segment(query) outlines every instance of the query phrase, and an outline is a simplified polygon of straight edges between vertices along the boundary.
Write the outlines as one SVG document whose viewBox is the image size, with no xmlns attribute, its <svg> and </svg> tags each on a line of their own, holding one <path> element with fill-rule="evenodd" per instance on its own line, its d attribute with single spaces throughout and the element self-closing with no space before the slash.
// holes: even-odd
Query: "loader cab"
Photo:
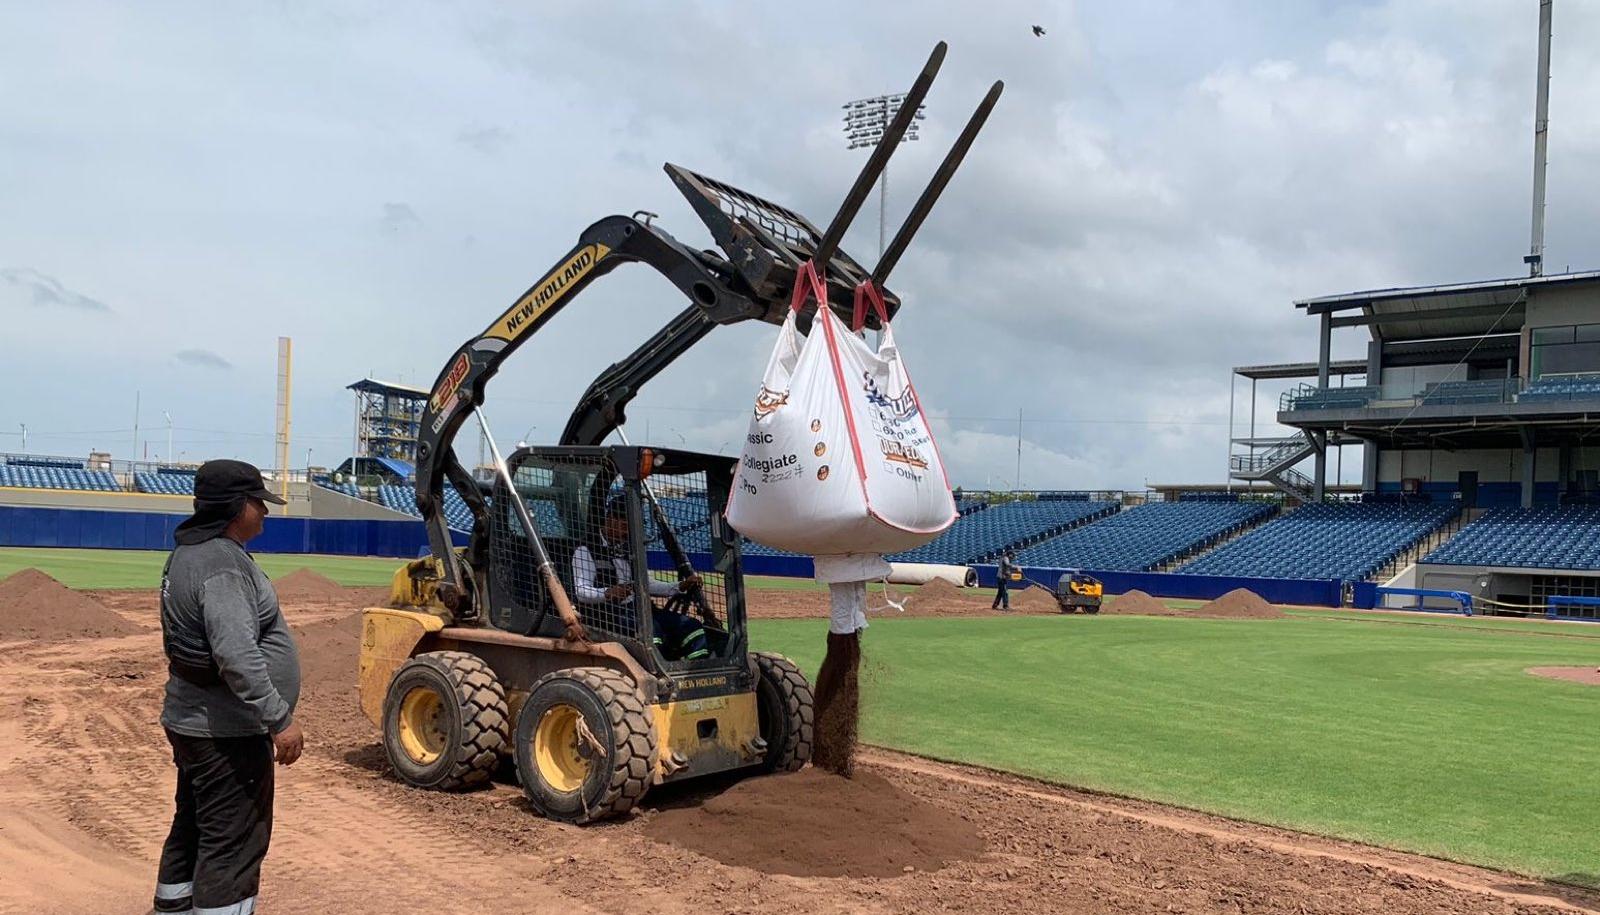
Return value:
<svg viewBox="0 0 1600 915">
<path fill-rule="evenodd" d="M 490 626 L 522 635 L 561 636 L 562 627 L 538 570 L 533 547 L 512 498 L 521 499 L 585 627 L 594 639 L 617 642 L 655 675 L 679 676 L 743 665 L 747 644 L 738 539 L 722 518 L 736 466 L 733 458 L 682 451 L 624 446 L 534 447 L 519 449 L 506 459 L 515 494 L 499 478 L 488 496 L 489 530 L 475 533 L 486 560 L 486 610 Z M 655 637 L 657 610 L 687 615 L 704 628 L 709 656 L 691 660 L 679 658 Z M 633 599 L 625 601 L 586 599 L 577 590 L 573 564 L 581 546 L 606 574 L 607 583 L 633 585 Z M 698 600 L 681 593 L 646 598 L 654 581 L 658 592 L 677 588 L 679 559 L 686 559 L 703 581 Z M 626 543 L 612 542 L 607 536 L 606 515 L 625 509 Z M 614 570 L 616 555 L 627 557 L 627 580 Z M 670 540 L 676 543 L 682 555 L 673 555 Z"/>
</svg>

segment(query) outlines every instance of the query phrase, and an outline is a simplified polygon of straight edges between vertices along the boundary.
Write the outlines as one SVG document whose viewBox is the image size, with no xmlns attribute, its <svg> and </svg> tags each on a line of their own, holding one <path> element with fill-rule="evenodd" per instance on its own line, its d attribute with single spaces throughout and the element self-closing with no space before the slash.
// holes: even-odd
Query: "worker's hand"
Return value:
<svg viewBox="0 0 1600 915">
<path fill-rule="evenodd" d="M 304 746 L 304 737 L 303 732 L 298 722 L 291 722 L 287 727 L 272 736 L 275 760 L 279 765 L 288 766 L 293 764 L 301 756 Z"/>
<path fill-rule="evenodd" d="M 693 574 L 681 580 L 678 584 L 678 588 L 680 592 L 686 592 L 691 590 L 700 588 L 703 583 L 701 577 L 697 574 Z"/>
<path fill-rule="evenodd" d="M 618 584 L 612 586 L 605 591 L 606 600 L 615 602 L 625 600 L 631 597 L 633 586 L 629 584 Z"/>
</svg>

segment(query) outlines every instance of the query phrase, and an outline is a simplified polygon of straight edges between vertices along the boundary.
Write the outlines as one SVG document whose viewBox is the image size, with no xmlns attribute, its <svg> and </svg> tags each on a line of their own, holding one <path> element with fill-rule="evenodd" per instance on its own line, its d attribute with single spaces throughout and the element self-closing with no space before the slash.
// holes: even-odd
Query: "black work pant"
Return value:
<svg viewBox="0 0 1600 915">
<path fill-rule="evenodd" d="M 267 735 L 227 738 L 199 738 L 168 732 L 178 770 L 175 817 L 161 856 L 155 905 L 156 912 L 194 912 L 200 915 L 246 915 L 254 911 L 262 862 L 267 852 L 271 834 L 274 793 L 273 747 Z"/>
<path fill-rule="evenodd" d="M 1009 591 L 1007 579 L 1002 577 L 998 579 L 996 596 L 992 605 L 992 609 L 1009 609 Z"/>
</svg>

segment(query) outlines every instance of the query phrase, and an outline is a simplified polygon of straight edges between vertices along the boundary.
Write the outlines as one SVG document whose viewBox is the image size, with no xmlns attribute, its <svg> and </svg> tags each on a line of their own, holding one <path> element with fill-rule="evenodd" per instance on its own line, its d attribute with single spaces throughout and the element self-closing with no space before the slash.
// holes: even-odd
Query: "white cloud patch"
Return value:
<svg viewBox="0 0 1600 915">
<path fill-rule="evenodd" d="M 233 368 L 233 364 L 227 359 L 214 351 L 203 349 L 185 349 L 175 353 L 173 357 L 176 362 L 184 366 L 215 370 L 229 370 Z"/>
</svg>

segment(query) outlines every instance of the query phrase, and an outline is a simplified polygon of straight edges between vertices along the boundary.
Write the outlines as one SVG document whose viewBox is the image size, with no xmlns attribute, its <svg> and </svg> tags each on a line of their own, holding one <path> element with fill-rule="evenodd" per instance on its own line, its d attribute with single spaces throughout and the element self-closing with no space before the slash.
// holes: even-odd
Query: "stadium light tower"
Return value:
<svg viewBox="0 0 1600 915">
<path fill-rule="evenodd" d="M 166 422 L 168 436 L 166 458 L 169 463 L 173 462 L 173 421 L 169 411 L 162 411 Z"/>
<path fill-rule="evenodd" d="M 905 100 L 906 92 L 853 100 L 844 104 L 844 130 L 848 143 L 848 149 L 869 148 L 875 145 Z M 881 257 L 885 250 L 886 202 L 888 169 L 886 164 L 880 178 L 880 202 L 879 253 Z M 920 105 L 900 142 L 910 142 L 918 139 L 919 121 L 925 117 L 925 105 Z"/>
</svg>

